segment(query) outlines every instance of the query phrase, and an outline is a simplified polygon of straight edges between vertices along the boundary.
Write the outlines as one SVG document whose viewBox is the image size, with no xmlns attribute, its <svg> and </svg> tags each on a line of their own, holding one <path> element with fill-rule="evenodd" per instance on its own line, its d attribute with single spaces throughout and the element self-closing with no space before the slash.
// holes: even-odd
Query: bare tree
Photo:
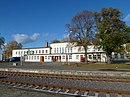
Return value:
<svg viewBox="0 0 130 97">
<path fill-rule="evenodd" d="M 83 47 L 85 51 L 85 61 L 87 64 L 87 47 L 88 45 L 91 41 L 95 34 L 94 27 L 94 20 L 93 13 L 90 11 L 86 10 L 82 12 L 77 14 L 77 15 L 73 17 L 71 23 L 66 25 L 66 27 L 69 33 L 69 38 L 71 43 L 76 42 L 76 45 L 80 46 L 84 46 Z"/>
</svg>

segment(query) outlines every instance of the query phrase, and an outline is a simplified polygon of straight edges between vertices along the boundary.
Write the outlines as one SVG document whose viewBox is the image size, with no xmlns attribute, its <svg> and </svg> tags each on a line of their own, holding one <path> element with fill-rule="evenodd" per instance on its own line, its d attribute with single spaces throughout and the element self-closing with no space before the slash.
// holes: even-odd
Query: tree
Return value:
<svg viewBox="0 0 130 97">
<path fill-rule="evenodd" d="M 69 42 L 69 40 L 67 36 L 65 38 L 64 36 L 61 40 L 61 42 Z"/>
<path fill-rule="evenodd" d="M 95 19 L 96 28 L 97 30 L 96 37 L 98 41 L 97 40 L 97 45 L 100 45 L 106 53 L 108 58 L 108 62 L 110 62 L 111 57 L 111 53 L 114 52 L 119 52 L 123 51 L 123 44 L 127 43 L 130 39 L 130 38 L 129 34 L 130 35 L 129 31 L 130 33 L 129 27 L 126 26 L 125 22 L 123 22 L 122 17 L 122 13 L 118 10 L 120 9 L 108 8 L 103 8 L 100 13 L 96 12 L 94 13 Z"/>
<path fill-rule="evenodd" d="M 126 43 L 125 48 L 126 52 L 130 52 L 130 43 Z"/>
<path fill-rule="evenodd" d="M 92 39 L 95 33 L 94 32 L 94 22 L 93 13 L 90 11 L 86 10 L 82 12 L 77 14 L 77 15 L 72 18 L 71 23 L 66 25 L 66 27 L 69 33 L 69 39 L 71 43 L 77 42 L 76 43 L 76 45 L 81 46 L 83 46 L 85 53 L 85 61 L 87 64 L 87 47 L 90 42 Z"/>
<path fill-rule="evenodd" d="M 61 41 L 59 40 L 52 40 L 51 43 L 61 43 Z"/>
<path fill-rule="evenodd" d="M 22 44 L 15 41 L 12 41 L 10 42 L 6 45 L 3 57 L 6 59 L 7 58 L 11 57 L 12 55 L 12 50 L 15 49 L 21 49 L 22 48 Z"/>
<path fill-rule="evenodd" d="M 129 58 L 130 60 L 130 43 L 127 43 L 123 46 L 125 47 L 125 51 L 127 58 Z"/>
</svg>

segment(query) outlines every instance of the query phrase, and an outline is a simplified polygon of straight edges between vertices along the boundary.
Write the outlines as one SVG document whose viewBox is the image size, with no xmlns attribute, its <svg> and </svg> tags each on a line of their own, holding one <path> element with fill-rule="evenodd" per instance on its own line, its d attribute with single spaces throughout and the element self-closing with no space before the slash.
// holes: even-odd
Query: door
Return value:
<svg viewBox="0 0 130 97">
<path fill-rule="evenodd" d="M 44 56 L 40 56 L 40 62 L 44 62 Z"/>
</svg>

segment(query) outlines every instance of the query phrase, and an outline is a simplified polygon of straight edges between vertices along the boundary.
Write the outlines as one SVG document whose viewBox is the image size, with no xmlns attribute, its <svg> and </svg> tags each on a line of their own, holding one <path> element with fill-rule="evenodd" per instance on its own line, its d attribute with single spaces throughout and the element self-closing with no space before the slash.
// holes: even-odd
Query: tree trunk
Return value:
<svg viewBox="0 0 130 97">
<path fill-rule="evenodd" d="M 87 49 L 88 48 L 84 47 L 85 53 L 85 63 L 88 63 L 87 56 Z"/>
</svg>

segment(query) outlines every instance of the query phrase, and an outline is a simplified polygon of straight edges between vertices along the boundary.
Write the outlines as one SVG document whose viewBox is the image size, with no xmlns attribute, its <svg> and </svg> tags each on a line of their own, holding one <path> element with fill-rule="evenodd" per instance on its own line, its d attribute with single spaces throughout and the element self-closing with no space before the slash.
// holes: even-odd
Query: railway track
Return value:
<svg viewBox="0 0 130 97">
<path fill-rule="evenodd" d="M 79 95 L 83 97 L 91 96 L 92 97 L 112 97 L 111 95 L 115 95 L 113 97 L 130 97 L 130 91 L 124 90 L 118 90 L 108 89 L 96 88 L 78 87 L 74 85 L 68 85 L 46 83 L 41 81 L 42 82 L 34 81 L 26 80 L 22 81 L 22 77 L 23 78 L 31 78 L 38 79 L 38 80 L 42 78 L 51 79 L 55 79 L 60 80 L 58 79 L 69 80 L 74 80 L 72 81 L 79 80 L 87 80 L 96 82 L 99 81 L 113 82 L 122 83 L 130 83 L 130 79 L 125 78 L 121 79 L 123 78 L 104 77 L 103 78 L 100 76 L 83 76 L 65 75 L 51 74 L 33 73 L 17 72 L 13 72 L 1 71 L 0 74 L 3 78 L 0 79 L 0 82 L 9 85 L 11 87 L 19 88 L 22 89 L 26 89 L 38 91 L 58 93 L 64 94 L 77 96 Z M 9 78 L 12 77 L 12 79 L 7 79 L 8 78 Z M 15 78 L 17 79 L 13 79 L 13 78 L 17 77 Z M 21 79 L 19 79 L 20 77 Z M 18 79 L 20 80 L 17 80 Z"/>
<path fill-rule="evenodd" d="M 83 76 L 79 75 L 81 76 L 77 75 L 72 75 L 58 74 L 52 74 L 40 73 L 36 73 L 22 72 L 14 72 L 4 71 L 0 71 L 0 75 L 4 75 L 5 76 L 9 75 L 16 76 L 24 76 L 35 77 L 39 77 L 54 78 L 68 79 L 77 80 L 87 80 L 96 81 L 100 81 L 115 82 L 130 82 L 130 78 L 125 78 L 127 77 L 123 78 L 115 77 L 99 76 L 85 76 L 81 75 Z"/>
</svg>

